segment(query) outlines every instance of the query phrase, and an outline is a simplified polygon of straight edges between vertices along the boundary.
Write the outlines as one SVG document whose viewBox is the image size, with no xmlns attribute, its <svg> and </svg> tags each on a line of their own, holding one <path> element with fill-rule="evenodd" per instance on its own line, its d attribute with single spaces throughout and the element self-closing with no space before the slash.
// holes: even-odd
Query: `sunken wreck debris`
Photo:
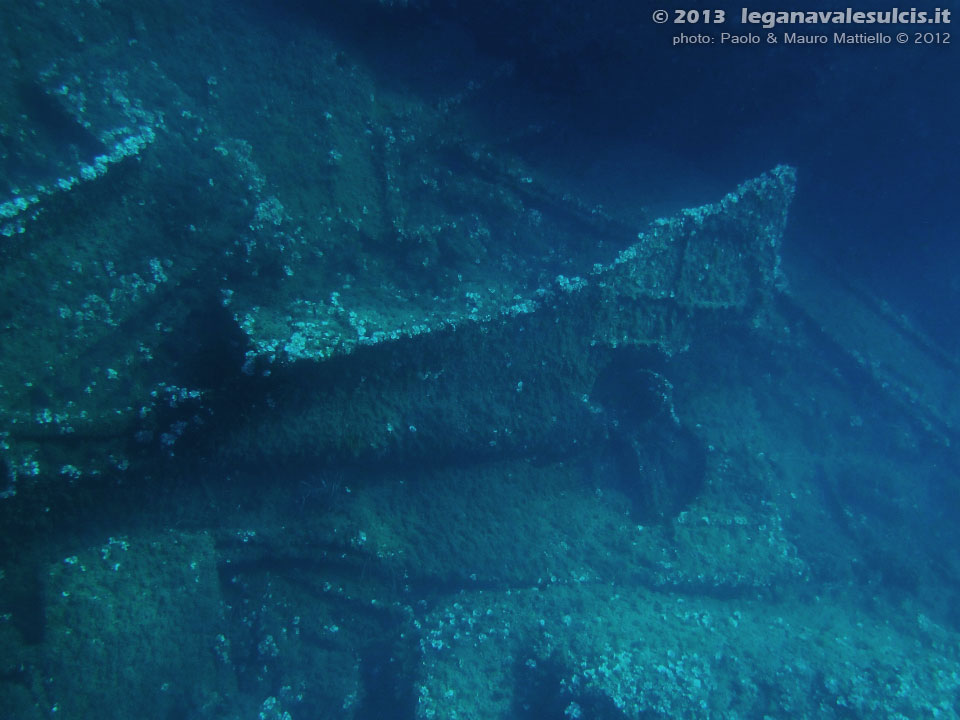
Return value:
<svg viewBox="0 0 960 720">
<path fill-rule="evenodd" d="M 654 221 L 641 210 L 611 213 L 583 201 L 558 181 L 472 132 L 457 111 L 464 98 L 437 106 L 406 102 L 378 92 L 377 80 L 359 64 L 348 63 L 335 40 L 318 36 L 310 54 L 287 54 L 280 65 L 293 75 L 314 77 L 316 91 L 295 93 L 298 121 L 277 110 L 276 83 L 233 82 L 210 62 L 198 87 L 196 63 L 156 62 L 145 42 L 83 43 L 78 38 L 101 37 L 114 22 L 135 32 L 165 17 L 132 15 L 125 24 L 97 9 L 16 14 L 25 29 L 16 49 L 19 86 L 10 85 L 9 127 L 34 141 L 11 145 L 8 180 L 0 188 L 0 493 L 7 498 L 33 485 L 73 486 L 91 478 L 150 475 L 190 457 L 208 460 L 324 458 L 328 463 L 409 459 L 420 454 L 557 452 L 572 437 L 606 436 L 615 417 L 591 399 L 597 377 L 620 349 L 640 346 L 659 356 L 675 355 L 716 323 L 759 327 L 779 282 L 779 244 L 795 182 L 793 169 L 783 166 L 746 183 L 718 202 Z M 269 40 L 246 34 L 246 19 L 237 15 L 235 39 L 182 37 L 186 57 L 262 57 L 275 51 Z M 64 28 L 41 43 L 26 42 L 34 26 Z M 260 67 L 236 67 L 236 77 L 257 77 Z M 216 9 L 201 2 L 193 11 L 205 18 Z"/>
<path fill-rule="evenodd" d="M 186 443 L 222 460 L 321 458 L 328 462 L 409 459 L 417 456 L 492 455 L 557 451 L 572 437 L 606 436 L 606 410 L 590 399 L 597 377 L 619 348 L 644 347 L 666 358 L 688 347 L 703 324 L 759 324 L 780 279 L 778 248 L 796 178 L 791 167 L 779 167 L 736 189 L 718 202 L 653 222 L 607 261 L 557 272 L 518 256 L 529 268 L 506 284 L 492 273 L 459 283 L 451 281 L 431 298 L 414 289 L 408 296 L 372 272 L 327 293 L 304 260 L 295 272 L 273 271 L 305 254 L 307 241 L 283 234 L 287 219 L 277 199 L 251 201 L 250 233 L 270 227 L 264 246 L 239 259 L 210 240 L 184 238 L 176 262 L 139 246 L 144 237 L 120 236 L 111 261 L 98 257 L 94 241 L 105 218 L 128 209 L 124 194 L 141 198 L 174 181 L 159 170 L 159 177 L 125 178 L 106 191 L 96 177 L 37 202 L 66 202 L 30 219 L 50 234 L 27 253 L 7 252 L 5 294 L 22 313 L 6 327 L 12 350 L 5 363 L 4 457 L 10 495 L 22 481 L 64 476 L 69 482 L 171 457 Z M 212 158 L 226 158 L 218 174 L 245 177 L 249 164 L 217 144 Z M 64 251 L 55 233 L 90 239 Z M 26 273 L 40 255 L 51 274 Z M 26 318 L 53 318 L 49 332 L 34 332 L 40 323 Z M 18 357 L 43 357 L 42 363 L 16 363 Z M 80 212 L 83 205 L 100 202 L 98 212 Z M 31 293 L 31 288 L 46 283 L 51 292 Z M 242 218 L 215 221 L 240 226 Z M 446 274 L 461 270 L 454 259 Z"/>
<path fill-rule="evenodd" d="M 864 288 L 824 272 L 802 236 L 780 248 L 796 177 L 782 166 L 715 197 L 667 191 L 673 212 L 640 207 L 675 169 L 623 171 L 596 164 L 594 172 L 623 182 L 585 187 L 580 160 L 597 160 L 590 147 L 524 118 L 503 128 L 511 68 L 425 25 L 427 68 L 455 42 L 469 72 L 422 94 L 383 70 L 387 34 L 355 33 L 358 6 L 388 29 L 417 30 L 427 5 L 462 19 L 464 3 L 148 3 L 92 2 L 6 3 L 0 46 L 0 259 L 0 707 L 17 720 L 57 718 L 335 719 L 404 718 L 951 717 L 959 690 L 956 589 L 959 585 L 956 363 Z M 618 36 L 624 50 L 638 48 L 637 35 L 619 33 L 624 3 L 535 2 L 521 10 L 504 1 L 477 6 L 526 16 L 519 38 L 565 38 L 572 52 Z M 651 101 L 673 76 L 661 73 L 636 85 L 646 110 L 668 118 L 676 106 Z M 554 165 L 558 137 L 574 140 L 569 159 Z"/>
</svg>

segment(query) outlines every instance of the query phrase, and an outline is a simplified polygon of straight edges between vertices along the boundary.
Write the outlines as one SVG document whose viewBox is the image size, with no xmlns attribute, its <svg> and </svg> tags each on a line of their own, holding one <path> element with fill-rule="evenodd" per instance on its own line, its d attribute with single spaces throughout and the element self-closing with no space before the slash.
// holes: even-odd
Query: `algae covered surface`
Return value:
<svg viewBox="0 0 960 720">
<path fill-rule="evenodd" d="M 824 263 L 791 228 L 804 188 L 804 165 L 787 156 L 737 176 L 681 171 L 651 143 L 631 171 L 601 175 L 617 149 L 600 156 L 597 139 L 622 134 L 614 118 L 592 118 L 559 86 L 584 88 L 599 37 L 635 80 L 647 54 L 615 28 L 637 16 L 603 1 L 588 24 L 575 4 L 357 3 L 73 2 L 17 3 L 0 10 L 0 606 L 0 718 L 278 718 L 915 718 L 954 718 L 960 698 L 957 410 L 958 360 L 875 292 Z M 669 121 L 662 79 L 651 76 L 640 95 L 645 117 L 689 126 L 688 113 Z M 495 44 L 481 32 L 499 13 L 512 29 Z M 530 65 L 561 74 L 530 90 Z"/>
</svg>

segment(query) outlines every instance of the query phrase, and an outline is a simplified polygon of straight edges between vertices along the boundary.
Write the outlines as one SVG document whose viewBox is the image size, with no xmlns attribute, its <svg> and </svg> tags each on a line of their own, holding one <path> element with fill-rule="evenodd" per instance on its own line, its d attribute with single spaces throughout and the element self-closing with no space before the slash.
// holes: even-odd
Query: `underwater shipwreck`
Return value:
<svg viewBox="0 0 960 720">
<path fill-rule="evenodd" d="M 568 718 L 953 717 L 960 694 L 957 513 L 960 509 L 958 363 L 887 304 L 784 238 L 804 168 L 769 167 L 712 200 L 659 216 L 636 204 L 597 204 L 470 121 L 471 98 L 491 91 L 501 70 L 435 104 L 381 85 L 336 37 L 317 34 L 307 50 L 252 31 L 242 12 L 223 20 L 233 32 L 175 35 L 181 55 L 163 56 L 167 11 L 108 12 L 107 3 L 27 12 L 1 50 L 18 68 L 5 79 L 0 234 L 0 718 Z M 202 3 L 177 9 L 185 24 L 213 21 Z"/>
</svg>

